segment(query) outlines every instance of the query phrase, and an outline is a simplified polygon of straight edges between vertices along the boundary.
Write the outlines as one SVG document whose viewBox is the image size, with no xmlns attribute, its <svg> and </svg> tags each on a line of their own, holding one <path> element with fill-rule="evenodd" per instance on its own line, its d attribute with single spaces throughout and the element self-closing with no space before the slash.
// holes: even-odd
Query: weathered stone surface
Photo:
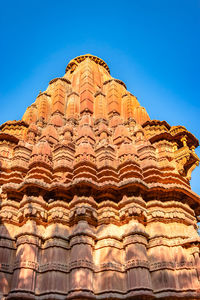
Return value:
<svg viewBox="0 0 200 300">
<path fill-rule="evenodd" d="M 0 126 L 0 298 L 5 299 L 175 299 L 200 299 L 200 262 L 199 251 L 200 241 L 197 231 L 197 217 L 200 213 L 200 197 L 191 191 L 190 184 L 191 172 L 200 161 L 194 150 L 198 145 L 198 140 L 182 126 L 171 126 L 164 121 L 152 120 L 133 94 L 127 91 L 126 86 L 122 81 L 112 78 L 107 64 L 99 58 L 88 54 L 74 59 L 67 65 L 65 76 L 51 80 L 46 91 L 40 93 L 33 104 L 27 108 L 21 121 L 9 121 Z"/>
</svg>

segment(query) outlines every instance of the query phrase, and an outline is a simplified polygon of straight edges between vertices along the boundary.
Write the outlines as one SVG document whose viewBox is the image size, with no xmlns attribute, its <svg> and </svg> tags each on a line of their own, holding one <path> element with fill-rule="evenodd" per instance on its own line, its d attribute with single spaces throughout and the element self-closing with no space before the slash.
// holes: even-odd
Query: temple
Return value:
<svg viewBox="0 0 200 300">
<path fill-rule="evenodd" d="M 112 77 L 108 66 L 103 60 L 93 55 L 87 54 L 75 58 L 67 65 L 65 75 L 51 80 L 46 90 L 39 93 L 35 101 L 27 108 L 22 119 L 18 121 L 8 121 L 0 126 L 0 299 L 33 299 L 38 300 L 97 299 L 102 300 L 125 299 L 200 299 L 200 240 L 197 229 L 197 221 L 200 214 L 200 197 L 192 191 L 190 185 L 191 173 L 199 163 L 199 159 L 194 150 L 199 145 L 198 140 L 183 126 L 171 126 L 165 121 L 151 120 L 145 108 L 141 106 L 137 98 L 126 89 L 125 83 Z"/>
</svg>

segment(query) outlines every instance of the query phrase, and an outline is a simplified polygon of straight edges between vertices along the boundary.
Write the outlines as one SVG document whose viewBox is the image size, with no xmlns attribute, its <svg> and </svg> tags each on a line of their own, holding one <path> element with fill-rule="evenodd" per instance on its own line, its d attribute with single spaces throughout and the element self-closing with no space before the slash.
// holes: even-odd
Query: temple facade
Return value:
<svg viewBox="0 0 200 300">
<path fill-rule="evenodd" d="M 200 197 L 190 189 L 190 180 L 192 171 L 199 163 L 199 159 L 194 150 L 199 144 L 197 139 L 183 126 L 171 126 L 165 121 L 152 120 L 133 94 L 126 90 L 126 86 L 121 80 L 111 77 L 108 65 L 101 59 L 90 54 L 77 57 L 69 62 L 64 76 L 51 80 L 46 90 L 38 95 L 34 103 L 28 107 L 22 119 L 18 121 L 8 121 L 0 126 L 0 299 L 34 299 L 38 300 L 91 299 L 107 300 L 118 299 L 200 299 L 200 259 L 199 255 L 200 241 L 197 229 L 197 218 L 200 213 Z"/>
</svg>

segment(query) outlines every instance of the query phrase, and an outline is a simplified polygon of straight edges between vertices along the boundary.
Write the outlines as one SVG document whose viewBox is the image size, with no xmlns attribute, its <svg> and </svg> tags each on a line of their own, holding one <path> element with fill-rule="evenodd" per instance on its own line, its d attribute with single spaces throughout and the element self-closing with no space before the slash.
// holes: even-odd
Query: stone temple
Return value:
<svg viewBox="0 0 200 300">
<path fill-rule="evenodd" d="M 183 126 L 171 126 L 165 121 L 152 120 L 133 94 L 126 90 L 126 85 L 120 80 L 112 77 L 108 66 L 103 60 L 95 56 L 87 54 L 77 57 L 69 62 L 64 76 L 50 81 L 47 89 L 39 94 L 34 103 L 28 107 L 22 119 L 18 121 L 8 121 L 0 126 L 0 299 L 57 299 L 61 300 L 68 299 L 199 299 L 200 295 L 200 259 L 199 254 L 200 240 L 197 229 L 197 220 L 200 213 L 200 197 L 190 189 L 190 181 L 192 170 L 199 164 L 199 157 L 194 153 L 199 141 Z"/>
</svg>

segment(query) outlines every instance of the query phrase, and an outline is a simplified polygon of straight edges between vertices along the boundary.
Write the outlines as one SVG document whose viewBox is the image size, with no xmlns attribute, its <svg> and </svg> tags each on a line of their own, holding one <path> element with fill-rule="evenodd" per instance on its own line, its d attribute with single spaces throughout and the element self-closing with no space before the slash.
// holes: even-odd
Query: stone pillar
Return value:
<svg viewBox="0 0 200 300">
<path fill-rule="evenodd" d="M 70 272 L 70 284 L 71 296 L 77 292 L 80 292 L 80 297 L 85 294 L 93 292 L 93 250 L 94 242 L 92 234 L 87 231 L 90 231 L 87 221 L 80 220 L 76 226 L 70 238 L 70 249 L 71 247 L 70 256 L 70 266 L 69 264 Z"/>
<path fill-rule="evenodd" d="M 162 244 L 162 240 L 160 239 L 161 243 L 157 244 L 153 241 L 151 242 L 151 246 L 148 251 L 148 256 L 149 258 L 151 275 L 153 288 L 154 292 L 159 291 L 163 291 L 163 292 L 167 291 L 170 289 L 176 290 L 176 283 L 174 269 L 174 265 L 175 265 L 173 260 L 171 250 L 169 246 L 163 246 Z"/>
<path fill-rule="evenodd" d="M 147 253 L 146 249 L 147 243 L 147 238 L 148 236 L 142 228 L 141 229 L 142 225 L 136 223 L 131 221 L 128 225 L 128 229 L 124 236 L 123 242 L 125 249 L 125 267 L 127 274 L 127 290 L 132 292 L 136 291 L 140 289 L 140 294 L 142 293 L 146 294 L 151 294 L 152 292 L 151 279 L 149 269 L 149 265 L 147 257 Z"/>
<path fill-rule="evenodd" d="M 67 294 L 69 291 L 69 253 L 68 232 L 68 228 L 66 225 L 58 224 L 53 224 L 49 225 L 46 229 L 46 237 L 44 242 L 40 251 L 39 260 L 39 272 L 37 276 L 36 289 L 36 295 L 46 294 L 46 299 L 52 298 L 55 293 L 68 295 Z M 60 213 L 59 219 L 63 219 L 62 218 Z"/>
<path fill-rule="evenodd" d="M 100 91 L 99 91 L 95 94 L 94 111 L 94 116 L 96 119 L 103 118 L 101 119 L 105 119 L 107 118 L 107 114 L 106 110 L 107 102 L 104 94 Z"/>
<path fill-rule="evenodd" d="M 80 113 L 83 113 L 84 111 L 88 111 L 91 113 L 93 113 L 94 96 L 94 81 L 93 74 L 92 63 L 87 57 L 86 59 L 83 63 L 82 70 L 80 77 Z"/>
<path fill-rule="evenodd" d="M 46 123 L 49 117 L 50 111 L 50 95 L 49 95 L 46 93 L 40 93 L 36 100 L 36 104 L 38 108 L 38 119 L 39 123 L 38 124 L 42 126 L 43 125 L 43 121 Z"/>
<path fill-rule="evenodd" d="M 103 294 L 105 298 L 107 298 L 107 294 L 111 293 L 126 292 L 126 282 L 125 273 L 123 267 L 123 248 L 121 240 L 120 228 L 112 224 L 109 224 L 108 221 L 111 217 L 111 214 L 114 218 L 114 212 L 111 208 L 105 211 L 105 208 L 103 208 L 100 214 L 102 215 L 102 219 L 107 224 L 103 224 L 98 228 L 97 233 L 97 241 L 95 247 L 94 259 L 95 265 L 95 277 L 94 284 L 95 294 Z"/>
<path fill-rule="evenodd" d="M 64 78 L 57 78 L 52 81 L 49 83 L 53 83 L 52 100 L 52 114 L 56 112 L 58 112 L 62 115 L 64 115 L 65 111 L 66 101 L 66 95 L 68 87 L 69 81 Z"/>
<path fill-rule="evenodd" d="M 10 290 L 12 274 L 13 273 L 13 269 L 15 254 L 15 246 L 14 239 L 11 237 L 9 232 L 7 228 L 12 227 L 12 229 L 13 233 L 16 229 L 16 227 L 12 225 L 5 224 L 0 226 L 0 237 L 1 235 L 0 244 L 0 299 L 3 299 L 3 296 L 7 296 Z M 2 213 L 1 215 L 1 220 L 2 218 Z"/>
<path fill-rule="evenodd" d="M 121 114 L 121 97 L 120 90 L 116 81 L 113 80 L 108 83 L 108 92 L 107 96 L 108 106 L 108 115 L 111 116 L 113 115 L 113 113 Z"/>
<path fill-rule="evenodd" d="M 75 92 L 73 92 L 69 94 L 68 97 L 67 103 L 66 114 L 67 119 L 70 118 L 74 118 L 78 116 L 80 112 L 80 106 L 79 95 Z"/>
<path fill-rule="evenodd" d="M 200 282 L 200 260 L 199 251 L 199 247 L 194 247 L 192 250 L 194 257 L 194 261 L 196 265 L 196 270 L 198 279 Z"/>
<path fill-rule="evenodd" d="M 37 234 L 36 224 L 35 221 L 28 220 L 21 230 L 20 234 L 18 234 L 16 242 L 16 246 L 17 246 L 13 277 L 11 289 L 11 294 L 13 297 L 13 294 L 20 295 L 23 299 L 23 293 L 29 293 L 33 295 L 35 294 L 36 275 L 38 268 L 38 250 L 41 243 L 40 237 Z"/>
</svg>

